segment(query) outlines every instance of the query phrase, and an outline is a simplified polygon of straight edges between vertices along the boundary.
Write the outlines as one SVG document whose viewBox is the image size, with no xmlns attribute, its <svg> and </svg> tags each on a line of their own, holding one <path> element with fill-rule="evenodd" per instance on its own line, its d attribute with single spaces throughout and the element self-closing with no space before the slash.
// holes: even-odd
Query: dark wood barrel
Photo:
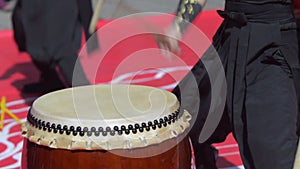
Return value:
<svg viewBox="0 0 300 169">
<path fill-rule="evenodd" d="M 22 168 L 25 169 L 191 169 L 191 151 L 189 142 L 190 141 L 186 138 L 164 153 L 150 157 L 144 158 L 132 158 L 121 156 L 116 153 L 104 150 L 92 150 L 94 151 L 80 150 L 52 149 L 48 147 L 35 144 L 25 139 L 22 157 Z M 156 151 L 162 147 L 170 144 L 174 144 L 174 139 L 163 142 L 160 144 L 154 145 L 144 148 L 139 148 L 132 150 L 118 150 L 123 152 L 121 153 L 140 153 L 141 155 L 150 151 Z"/>
</svg>

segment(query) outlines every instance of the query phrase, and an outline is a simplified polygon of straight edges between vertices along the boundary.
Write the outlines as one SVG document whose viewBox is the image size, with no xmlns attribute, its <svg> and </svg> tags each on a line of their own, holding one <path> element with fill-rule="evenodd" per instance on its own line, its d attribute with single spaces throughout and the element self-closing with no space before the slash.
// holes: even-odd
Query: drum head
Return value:
<svg viewBox="0 0 300 169">
<path fill-rule="evenodd" d="M 129 149 L 147 146 L 160 143 L 168 139 L 176 137 L 184 132 L 189 126 L 189 121 L 191 118 L 188 112 L 179 112 L 180 106 L 175 95 L 167 91 L 151 87 L 132 85 L 97 85 L 93 86 L 87 86 L 71 88 L 50 93 L 39 98 L 34 102 L 28 115 L 28 119 L 23 128 L 23 134 L 32 142 L 54 148 L 95 150 L 100 149 L 104 150 L 121 149 Z"/>
</svg>

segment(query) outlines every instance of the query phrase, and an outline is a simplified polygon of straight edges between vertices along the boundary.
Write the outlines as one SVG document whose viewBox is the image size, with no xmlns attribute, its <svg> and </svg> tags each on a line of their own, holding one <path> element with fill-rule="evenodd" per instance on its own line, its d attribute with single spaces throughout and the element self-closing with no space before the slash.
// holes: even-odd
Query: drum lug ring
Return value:
<svg viewBox="0 0 300 169">
<path fill-rule="evenodd" d="M 179 114 L 179 110 L 175 111 L 177 112 L 172 113 L 172 114 L 159 119 L 153 120 L 155 121 L 150 121 L 147 123 L 144 122 L 140 124 L 136 123 L 137 124 L 130 124 L 126 127 L 125 125 L 110 127 L 108 126 L 104 128 L 99 126 L 97 131 L 97 127 L 92 127 L 89 129 L 88 127 L 84 127 L 76 126 L 78 127 L 58 124 L 43 121 L 35 117 L 31 114 L 30 110 L 27 117 L 28 122 L 36 128 L 40 130 L 42 130 L 50 132 L 63 134 L 70 135 L 71 133 L 75 136 L 79 135 L 80 136 L 82 137 L 86 135 L 91 137 L 94 133 L 95 136 L 100 136 L 101 133 L 103 137 L 104 136 L 107 136 L 109 133 L 112 137 L 116 134 L 121 135 L 125 134 L 128 135 L 131 133 L 136 134 L 137 132 L 141 132 L 159 129 L 166 126 L 176 122 L 179 118 L 178 119 Z"/>
</svg>

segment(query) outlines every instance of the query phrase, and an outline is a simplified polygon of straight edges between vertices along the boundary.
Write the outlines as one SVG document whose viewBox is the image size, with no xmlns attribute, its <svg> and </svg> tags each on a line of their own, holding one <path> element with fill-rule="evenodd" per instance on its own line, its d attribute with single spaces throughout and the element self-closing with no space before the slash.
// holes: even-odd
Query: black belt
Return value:
<svg viewBox="0 0 300 169">
<path fill-rule="evenodd" d="M 280 24 L 290 23 L 292 19 L 294 22 L 293 10 L 293 6 L 290 4 L 273 3 L 261 4 L 260 5 L 254 4 L 244 3 L 240 2 L 226 1 L 225 10 L 223 11 L 218 11 L 219 15 L 225 19 L 234 20 L 240 22 L 240 24 L 242 24 L 246 22 L 260 22 L 265 23 L 280 22 Z"/>
</svg>

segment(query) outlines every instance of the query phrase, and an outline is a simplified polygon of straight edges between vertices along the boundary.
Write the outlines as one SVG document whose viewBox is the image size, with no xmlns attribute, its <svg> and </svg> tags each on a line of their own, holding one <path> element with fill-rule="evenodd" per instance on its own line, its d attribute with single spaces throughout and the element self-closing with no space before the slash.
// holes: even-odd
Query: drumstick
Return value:
<svg viewBox="0 0 300 169">
<path fill-rule="evenodd" d="M 6 98 L 2 97 L 0 105 L 1 112 L 0 123 L 0 129 L 2 129 L 4 125 L 4 119 L 5 111 L 1 108 L 4 107 L 5 103 L 5 99 Z"/>
<path fill-rule="evenodd" d="M 100 15 L 104 0 L 98 0 L 98 2 L 94 11 L 94 14 L 93 14 L 89 29 L 89 31 L 91 34 L 95 32 L 98 19 L 99 15 Z M 157 31 L 160 30 L 153 25 L 146 22 L 142 19 L 139 19 L 143 22 L 141 23 L 146 23 L 141 25 L 145 26 L 148 30 L 149 30 L 153 32 L 154 37 L 157 42 L 160 40 L 163 42 L 163 38 L 162 38 L 161 34 L 157 33 L 162 31 Z M 181 50 L 179 49 L 177 52 L 178 52 Z M 160 45 L 159 47 L 161 47 Z"/>
<path fill-rule="evenodd" d="M 91 34 L 95 32 L 97 23 L 99 16 L 100 15 L 104 0 L 98 0 L 98 2 L 94 11 L 90 25 L 89 29 L 89 33 L 91 33 Z"/>
<path fill-rule="evenodd" d="M 293 169 L 299 169 L 300 167 L 300 139 L 298 145 L 298 146 L 295 158 L 294 165 Z"/>
<path fill-rule="evenodd" d="M 7 109 L 5 105 L 6 101 L 6 97 L 2 97 L 0 105 L 0 108 L 2 111 L 0 122 L 0 128 L 1 130 L 4 126 L 4 114 L 6 113 L 16 121 L 20 124 L 22 124 L 21 120 L 15 115 L 10 111 L 9 111 L 8 107 Z"/>
<path fill-rule="evenodd" d="M 96 26 L 98 20 L 99 14 L 100 16 L 101 11 L 104 1 L 105 0 L 98 0 L 98 2 L 94 11 L 94 14 L 93 14 L 89 29 L 89 31 L 91 34 L 95 32 Z M 157 39 L 158 39 L 160 35 L 156 33 L 159 32 L 160 32 L 158 28 L 153 25 L 148 23 L 142 19 L 138 19 L 143 23 L 145 23 L 141 25 L 145 26 L 148 30 L 155 32 L 154 36 L 156 40 Z M 134 12 L 139 13 L 139 11 L 137 10 Z M 121 2 L 122 4 L 122 1 L 118 2 L 120 3 Z M 131 11 L 133 10 L 131 9 L 130 9 Z"/>
</svg>

